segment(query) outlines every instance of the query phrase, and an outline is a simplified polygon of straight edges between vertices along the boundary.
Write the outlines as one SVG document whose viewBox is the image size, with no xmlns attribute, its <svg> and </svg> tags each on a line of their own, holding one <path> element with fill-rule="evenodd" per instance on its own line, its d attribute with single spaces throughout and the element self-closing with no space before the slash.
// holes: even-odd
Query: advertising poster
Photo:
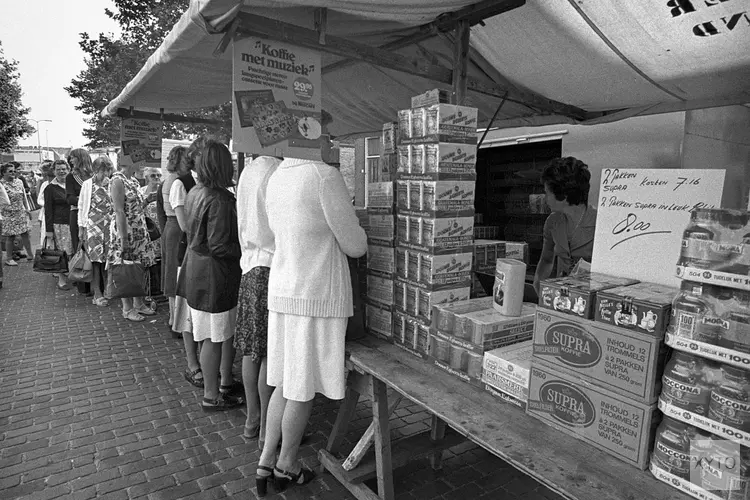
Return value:
<svg viewBox="0 0 750 500">
<path fill-rule="evenodd" d="M 233 51 L 233 112 L 232 145 L 234 151 L 253 154 L 263 154 L 303 159 L 320 160 L 321 115 L 321 58 L 318 52 L 279 42 L 250 37 L 234 41 Z"/>
<path fill-rule="evenodd" d="M 128 118 L 121 120 L 120 135 L 121 149 L 120 162 L 125 165 L 141 164 L 145 167 L 154 167 L 158 168 L 161 166 L 162 132 L 162 122 L 149 120 Z"/>
<path fill-rule="evenodd" d="M 679 287 L 681 280 L 676 277 L 676 266 L 680 256 L 683 232 L 688 226 L 693 208 L 720 208 L 725 176 L 725 170 L 673 169 L 603 169 L 598 200 L 589 200 L 598 208 L 592 267 L 592 271 L 654 283 Z"/>
</svg>

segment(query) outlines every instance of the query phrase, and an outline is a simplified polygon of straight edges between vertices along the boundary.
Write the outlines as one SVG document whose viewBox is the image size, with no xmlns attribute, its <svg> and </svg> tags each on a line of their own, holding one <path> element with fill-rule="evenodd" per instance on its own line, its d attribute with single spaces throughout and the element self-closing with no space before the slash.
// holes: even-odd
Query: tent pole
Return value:
<svg viewBox="0 0 750 500">
<path fill-rule="evenodd" d="M 463 105 L 465 101 L 467 92 L 469 54 L 470 34 L 470 24 L 468 20 L 460 20 L 456 29 L 456 41 L 454 45 L 453 62 L 454 66 L 452 74 L 453 91 L 456 98 L 455 102 L 459 105 Z"/>
<path fill-rule="evenodd" d="M 245 153 L 241 152 L 238 152 L 237 155 L 238 168 L 237 169 L 238 181 L 241 174 L 245 166 Z"/>
<path fill-rule="evenodd" d="M 507 94 L 503 98 L 492 117 L 486 128 L 483 133 L 481 138 L 477 145 L 477 149 L 478 151 L 487 135 L 493 124 L 501 109 L 505 103 L 507 99 Z"/>
</svg>

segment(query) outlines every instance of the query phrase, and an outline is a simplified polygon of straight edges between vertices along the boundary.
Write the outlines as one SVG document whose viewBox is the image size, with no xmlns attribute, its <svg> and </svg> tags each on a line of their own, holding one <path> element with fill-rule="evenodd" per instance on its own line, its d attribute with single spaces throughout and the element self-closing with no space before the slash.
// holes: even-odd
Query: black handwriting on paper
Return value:
<svg viewBox="0 0 750 500">
<path fill-rule="evenodd" d="M 620 235 L 625 236 L 621 240 L 613 244 L 610 248 L 610 250 L 627 241 L 638 237 L 657 234 L 670 234 L 672 231 L 649 231 L 651 224 L 648 222 L 639 220 L 636 214 L 630 212 L 626 217 L 626 218 L 616 224 L 612 230 L 612 234 L 618 236 Z"/>
</svg>

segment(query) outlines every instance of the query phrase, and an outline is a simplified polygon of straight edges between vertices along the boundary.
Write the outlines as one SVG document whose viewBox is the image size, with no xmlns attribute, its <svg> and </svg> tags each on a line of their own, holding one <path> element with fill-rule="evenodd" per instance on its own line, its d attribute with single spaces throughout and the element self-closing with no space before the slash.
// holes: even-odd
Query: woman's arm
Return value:
<svg viewBox="0 0 750 500">
<path fill-rule="evenodd" d="M 44 199 L 45 225 L 45 229 L 47 236 L 51 236 L 54 230 L 54 191 L 56 191 L 48 186 L 43 190 L 44 195 Z"/>
<path fill-rule="evenodd" d="M 48 181 L 43 181 L 40 186 L 38 191 L 37 202 L 42 208 L 45 205 L 44 194 L 46 188 L 48 184 Z"/>
<path fill-rule="evenodd" d="M 351 203 L 350 195 L 340 171 L 330 167 L 330 171 L 324 174 L 320 184 L 319 197 L 326 220 L 343 252 L 350 257 L 357 258 L 363 256 L 367 251 L 367 235 L 360 225 L 354 208 Z"/>
<path fill-rule="evenodd" d="M 121 179 L 115 177 L 110 184 L 110 195 L 112 199 L 117 231 L 122 242 L 123 253 L 128 249 L 128 229 L 127 220 L 125 212 L 125 190 L 124 185 Z"/>
<path fill-rule="evenodd" d="M 550 220 L 552 216 L 550 216 L 545 223 L 544 228 L 544 237 L 542 251 L 535 273 L 533 285 L 538 295 L 540 291 L 540 282 L 550 277 L 554 267 L 554 247 L 555 247 L 552 229 L 552 223 Z"/>
<path fill-rule="evenodd" d="M 0 185 L 0 209 L 10 205 L 10 201 L 5 188 L 1 183 Z"/>
<path fill-rule="evenodd" d="M 182 232 L 187 232 L 188 224 L 187 212 L 184 207 L 187 195 L 187 192 L 182 182 L 178 179 L 172 183 L 168 196 L 169 202 L 175 212 L 178 222 L 178 224 Z"/>
<path fill-rule="evenodd" d="M 80 188 L 72 172 L 66 176 L 65 184 L 66 198 L 67 202 L 71 207 L 75 206 L 77 207 L 79 198 Z"/>
</svg>

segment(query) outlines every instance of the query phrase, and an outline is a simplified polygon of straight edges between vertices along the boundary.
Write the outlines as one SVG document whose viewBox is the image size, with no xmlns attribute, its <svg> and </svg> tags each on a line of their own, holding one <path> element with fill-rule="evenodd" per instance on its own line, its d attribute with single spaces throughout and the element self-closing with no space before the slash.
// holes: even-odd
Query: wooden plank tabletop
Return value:
<svg viewBox="0 0 750 500">
<path fill-rule="evenodd" d="M 381 380 L 398 392 L 442 418 L 448 425 L 489 451 L 566 498 L 577 500 L 687 500 L 691 497 L 657 480 L 647 471 L 642 471 L 615 458 L 583 442 L 559 432 L 512 405 L 501 402 L 485 391 L 465 383 L 393 345 L 377 339 L 368 337 L 355 342 L 347 343 L 347 352 L 352 363 Z"/>
</svg>

